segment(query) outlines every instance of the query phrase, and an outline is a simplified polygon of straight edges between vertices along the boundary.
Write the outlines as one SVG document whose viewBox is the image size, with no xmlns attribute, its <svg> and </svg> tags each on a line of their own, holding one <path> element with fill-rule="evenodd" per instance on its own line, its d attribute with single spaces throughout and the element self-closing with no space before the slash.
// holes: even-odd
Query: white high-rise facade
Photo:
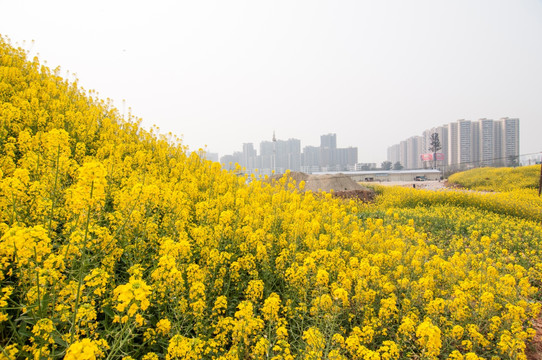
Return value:
<svg viewBox="0 0 542 360">
<path fill-rule="evenodd" d="M 460 164 L 470 164 L 473 160 L 473 149 L 472 126 L 472 122 L 468 120 L 458 120 L 457 145 L 457 149 L 458 153 L 457 157 Z"/>
<path fill-rule="evenodd" d="M 467 168 L 483 166 L 514 166 L 518 164 L 519 150 L 519 119 L 515 118 L 503 118 L 497 121 L 483 118 L 476 121 L 470 121 L 460 120 L 456 123 L 451 123 L 449 128 L 455 128 L 457 125 L 457 133 L 449 131 L 449 156 L 453 161 L 449 162 L 449 166 L 455 168 Z"/>
<path fill-rule="evenodd" d="M 500 118 L 501 128 L 501 158 L 503 158 L 507 166 L 515 166 L 519 164 L 519 119 L 515 118 Z"/>
<path fill-rule="evenodd" d="M 455 166 L 459 163 L 457 147 L 458 149 L 458 122 L 448 124 L 448 161 L 446 165 L 450 167 L 451 166 Z"/>
<path fill-rule="evenodd" d="M 442 126 L 432 128 L 424 131 L 422 137 L 422 153 L 434 155 L 435 152 L 431 150 L 431 137 L 433 134 L 437 134 L 440 145 L 440 149 L 436 153 L 440 153 L 444 155 L 444 160 L 439 160 L 435 162 L 428 163 L 422 164 L 422 167 L 433 167 L 433 165 L 442 166 L 447 165 L 448 161 L 448 131 L 449 125 L 447 124 Z"/>
<path fill-rule="evenodd" d="M 397 163 L 395 162 L 400 162 L 400 146 L 399 144 L 395 144 L 395 145 L 390 146 L 387 151 L 387 159 L 393 164 Z"/>
<path fill-rule="evenodd" d="M 437 133 L 441 142 L 441 151 L 444 155 L 444 161 L 439 162 L 436 166 L 444 166 L 448 169 L 463 169 L 482 166 L 515 166 L 519 164 L 519 118 L 504 118 L 497 120 L 483 118 L 475 121 L 461 119 L 443 126 L 429 129 L 424 131 L 422 137 L 412 137 L 388 149 L 388 161 L 400 159 L 401 164 L 408 169 L 431 166 L 420 162 L 420 154 L 430 153 L 430 138 L 432 134 Z"/>
<path fill-rule="evenodd" d="M 421 156 L 422 152 L 422 147 L 423 145 L 421 136 L 414 136 L 407 139 L 406 143 L 407 151 L 406 163 L 406 167 L 410 169 L 418 169 L 422 168 Z"/>
<path fill-rule="evenodd" d="M 478 149 L 478 158 L 481 166 L 492 166 L 497 153 L 495 151 L 495 122 L 490 119 L 481 119 L 474 125 L 477 125 L 478 133 L 479 135 L 477 147 Z"/>
<path fill-rule="evenodd" d="M 409 169 L 411 168 L 409 163 L 408 162 L 408 150 L 407 141 L 405 140 L 400 142 L 399 147 L 399 155 L 401 166 L 402 164 L 405 169 Z"/>
</svg>

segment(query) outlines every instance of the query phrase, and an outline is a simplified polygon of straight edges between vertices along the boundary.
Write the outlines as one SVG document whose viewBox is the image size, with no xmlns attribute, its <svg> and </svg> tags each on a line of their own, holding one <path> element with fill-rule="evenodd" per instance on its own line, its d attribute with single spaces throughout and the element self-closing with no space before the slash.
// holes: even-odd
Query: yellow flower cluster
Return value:
<svg viewBox="0 0 542 360">
<path fill-rule="evenodd" d="M 160 135 L 156 127 L 146 132 L 134 116 L 123 117 L 107 102 L 61 78 L 58 70 L 51 71 L 0 37 L 0 310 L 1 358 L 132 359 L 336 359 L 524 359 L 527 344 L 534 336 L 532 322 L 540 312 L 539 296 L 542 283 L 542 202 L 531 189 L 507 193 L 433 192 L 396 188 L 379 188 L 376 204 L 364 204 L 323 194 L 298 191 L 288 173 L 277 182 L 223 170 L 219 164 L 204 160 L 200 152 L 189 153 L 174 135 Z"/>
<path fill-rule="evenodd" d="M 92 340 L 85 338 L 70 345 L 66 352 L 65 360 L 93 360 L 103 358 L 105 354 L 104 351 L 108 349 L 107 343 L 103 340 Z"/>
<path fill-rule="evenodd" d="M 139 311 L 144 312 L 150 306 L 149 296 L 151 292 L 150 288 L 142 279 L 136 279 L 133 275 L 127 284 L 120 285 L 115 288 L 113 292 L 113 299 L 116 304 L 115 309 L 122 313 L 127 313 L 119 319 L 123 323 L 127 322 L 129 318 L 134 317 L 137 313 L 136 320 L 139 325 L 143 325 L 143 317 L 137 312 Z"/>
</svg>

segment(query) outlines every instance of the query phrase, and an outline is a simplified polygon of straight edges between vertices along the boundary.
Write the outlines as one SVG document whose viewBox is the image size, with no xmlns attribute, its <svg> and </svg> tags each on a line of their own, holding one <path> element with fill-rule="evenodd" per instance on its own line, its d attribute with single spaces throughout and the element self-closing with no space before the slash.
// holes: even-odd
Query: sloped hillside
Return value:
<svg viewBox="0 0 542 360">
<path fill-rule="evenodd" d="M 502 198 L 487 199 L 478 194 L 435 195 L 411 189 L 381 189 L 375 205 L 299 191 L 291 177 L 268 183 L 223 171 L 219 164 L 203 160 L 195 153 L 189 154 L 176 137 L 142 129 L 137 118 L 123 119 L 111 105 L 63 78 L 0 37 L 0 359 L 333 359 L 523 359 L 534 330 L 531 322 L 540 313 L 539 292 L 542 281 L 541 228 L 537 217 L 542 204 L 526 192 L 513 209 Z"/>
<path fill-rule="evenodd" d="M 527 166 L 512 168 L 508 167 L 494 168 L 489 167 L 477 168 L 457 173 L 450 176 L 448 180 L 450 184 L 460 186 L 469 189 L 483 191 L 507 191 L 523 189 L 537 189 L 539 185 L 540 175 L 540 165 Z"/>
</svg>

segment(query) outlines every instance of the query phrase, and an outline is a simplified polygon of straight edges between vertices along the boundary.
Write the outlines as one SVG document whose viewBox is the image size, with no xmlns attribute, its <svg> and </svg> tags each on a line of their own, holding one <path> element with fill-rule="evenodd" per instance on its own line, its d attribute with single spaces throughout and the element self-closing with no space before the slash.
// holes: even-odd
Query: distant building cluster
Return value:
<svg viewBox="0 0 542 360">
<path fill-rule="evenodd" d="M 435 165 L 449 170 L 464 169 L 483 166 L 514 166 L 519 165 L 519 118 L 502 118 L 498 120 L 484 119 L 474 121 L 468 120 L 460 120 L 441 126 L 425 130 L 421 136 L 414 136 L 389 147 L 387 151 L 387 160 L 394 164 L 399 163 L 406 169 L 414 169 L 429 168 Z M 441 149 L 435 152 L 431 151 L 431 135 L 437 133 Z"/>
<path fill-rule="evenodd" d="M 323 171 L 342 171 L 355 170 L 358 159 L 358 147 L 337 148 L 336 134 L 329 134 L 321 136 L 320 146 L 305 146 L 301 152 L 301 143 L 300 139 L 277 140 L 273 133 L 273 140 L 260 142 L 259 153 L 255 148 L 253 143 L 244 143 L 242 151 L 229 155 L 221 156 L 220 161 L 224 168 L 229 169 L 233 169 L 236 163 L 244 167 L 246 172 L 251 173 L 258 169 L 258 173 L 262 175 L 267 175 L 273 172 L 278 173 L 284 173 L 287 169 L 293 171 L 300 171 L 308 173 Z"/>
<path fill-rule="evenodd" d="M 219 160 L 219 154 L 217 153 L 208 152 L 204 152 L 202 155 L 205 159 L 214 162 L 218 162 Z"/>
</svg>

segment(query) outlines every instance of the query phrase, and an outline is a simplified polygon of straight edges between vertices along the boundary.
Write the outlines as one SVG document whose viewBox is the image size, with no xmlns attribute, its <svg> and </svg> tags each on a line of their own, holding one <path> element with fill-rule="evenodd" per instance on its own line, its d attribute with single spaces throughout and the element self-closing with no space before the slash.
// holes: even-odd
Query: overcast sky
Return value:
<svg viewBox="0 0 542 360">
<path fill-rule="evenodd" d="M 278 139 L 299 138 L 302 146 L 318 146 L 321 134 L 336 133 L 338 147 L 358 146 L 360 162 L 381 162 L 385 160 L 387 147 L 432 127 L 463 119 L 520 117 L 520 153 L 542 152 L 542 0 L 467 0 L 297 1 L 293 0 L 243 1 L 117 1 L 50 1 L 0 0 L 0 33 L 35 54 L 50 67 L 76 73 L 83 88 L 97 90 L 102 98 L 110 98 L 121 112 L 130 108 L 146 127 L 156 123 L 163 133 L 172 132 L 180 136 L 192 150 L 207 145 L 208 151 L 226 155 L 242 149 L 242 143 L 253 142 L 258 150 L 260 141 L 271 140 L 274 130 Z"/>
</svg>

